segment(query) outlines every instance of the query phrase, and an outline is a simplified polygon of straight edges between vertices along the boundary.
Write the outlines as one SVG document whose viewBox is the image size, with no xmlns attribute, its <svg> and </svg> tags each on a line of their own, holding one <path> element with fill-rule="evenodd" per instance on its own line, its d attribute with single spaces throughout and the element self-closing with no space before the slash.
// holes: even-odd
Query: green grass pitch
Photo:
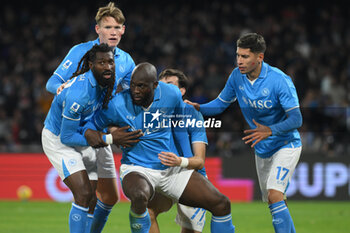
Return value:
<svg viewBox="0 0 350 233">
<path fill-rule="evenodd" d="M 67 218 L 70 208 L 70 203 L 41 202 L 35 201 L 24 202 L 8 201 L 0 201 L 0 232 L 9 233 L 58 233 L 69 232 L 68 227 Z M 289 201 L 288 205 L 291 213 L 298 233 L 346 233 L 350 232 L 350 202 L 293 201 Z M 232 203 L 232 215 L 234 224 L 238 233 L 274 233 L 269 212 L 266 204 L 259 202 L 253 202 L 251 203 Z M 103 233 L 125 233 L 130 232 L 129 225 L 128 215 L 130 204 L 126 202 L 119 203 L 114 207 Z M 174 207 L 168 212 L 160 215 L 158 219 L 160 229 L 162 233 L 176 233 L 180 232 L 179 227 L 174 221 L 176 213 L 176 207 Z M 205 227 L 203 233 L 210 233 L 210 220 L 211 216 L 209 212 L 207 215 L 207 222 Z"/>
</svg>

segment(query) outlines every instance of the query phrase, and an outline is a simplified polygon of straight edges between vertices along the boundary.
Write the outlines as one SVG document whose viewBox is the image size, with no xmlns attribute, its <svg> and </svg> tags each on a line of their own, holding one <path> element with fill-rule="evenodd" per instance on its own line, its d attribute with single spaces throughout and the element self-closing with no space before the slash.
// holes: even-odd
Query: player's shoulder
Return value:
<svg viewBox="0 0 350 233">
<path fill-rule="evenodd" d="M 199 118 L 197 117 L 201 116 L 203 115 L 198 111 L 196 110 L 194 106 L 189 104 L 185 103 L 185 109 L 184 107 L 185 111 L 184 109 L 186 115 L 189 115 L 195 118 Z"/>
<path fill-rule="evenodd" d="M 86 41 L 88 42 L 84 42 L 77 44 L 71 48 L 70 53 L 74 53 L 78 55 L 81 55 L 81 57 L 97 43 L 96 41 Z"/>
<path fill-rule="evenodd" d="M 126 57 L 131 58 L 131 55 L 127 52 L 120 48 L 116 47 L 116 53 L 117 53 L 121 55 Z"/>
<path fill-rule="evenodd" d="M 133 64 L 134 66 L 134 61 L 129 53 L 117 47 L 116 48 L 115 54 L 117 54 L 118 55 L 116 59 L 120 58 L 124 60 L 125 60 L 125 62 L 129 64 Z"/>
<path fill-rule="evenodd" d="M 239 80 L 240 77 L 242 77 L 242 75 L 239 69 L 237 68 L 239 67 L 237 67 L 233 69 L 229 76 L 228 80 L 232 82 Z"/>
<path fill-rule="evenodd" d="M 89 73 L 84 73 L 82 74 L 77 76 L 70 80 L 68 84 L 67 83 L 66 88 L 69 88 L 69 93 L 70 91 L 71 95 L 84 97 L 90 95 L 89 90 L 91 85 L 92 87 L 93 85 L 89 77 Z"/>
<path fill-rule="evenodd" d="M 173 84 L 169 84 L 162 82 L 158 82 L 158 86 L 161 92 L 161 95 L 167 98 L 175 97 L 182 96 L 180 91 L 178 87 Z"/>
<path fill-rule="evenodd" d="M 127 106 L 126 105 L 126 103 L 132 103 L 131 95 L 130 93 L 130 89 L 125 89 L 120 92 L 113 95 L 111 100 L 110 101 L 114 106 L 118 108 Z"/>
<path fill-rule="evenodd" d="M 287 83 L 288 85 L 292 84 L 292 80 L 290 76 L 289 76 L 280 69 L 276 67 L 271 66 L 266 63 L 265 63 L 268 67 L 268 77 L 272 79 L 273 79 L 276 84 L 281 83 Z"/>
</svg>

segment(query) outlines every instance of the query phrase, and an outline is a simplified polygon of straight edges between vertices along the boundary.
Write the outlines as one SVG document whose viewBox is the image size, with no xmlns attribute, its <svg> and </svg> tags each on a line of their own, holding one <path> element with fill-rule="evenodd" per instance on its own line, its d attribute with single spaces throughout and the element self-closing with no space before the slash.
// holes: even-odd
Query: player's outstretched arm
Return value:
<svg viewBox="0 0 350 233">
<path fill-rule="evenodd" d="M 191 105 L 198 111 L 200 110 L 200 104 L 193 102 L 192 102 L 188 100 L 184 100 L 184 102 Z"/>
<path fill-rule="evenodd" d="M 58 75 L 54 74 L 53 74 L 47 82 L 46 85 L 46 90 L 51 93 L 55 95 L 58 94 L 58 89 L 59 89 L 61 85 L 65 83 Z"/>
</svg>

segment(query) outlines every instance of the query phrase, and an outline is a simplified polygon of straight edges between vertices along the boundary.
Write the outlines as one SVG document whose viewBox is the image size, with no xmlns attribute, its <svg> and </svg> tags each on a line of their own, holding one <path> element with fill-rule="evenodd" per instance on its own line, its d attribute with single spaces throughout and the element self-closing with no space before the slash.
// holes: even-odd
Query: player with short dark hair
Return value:
<svg viewBox="0 0 350 233">
<path fill-rule="evenodd" d="M 45 153 L 63 181 L 73 193 L 74 199 L 69 217 L 69 228 L 71 233 L 81 233 L 90 232 L 90 226 L 87 226 L 87 215 L 89 208 L 93 209 L 96 202 L 96 197 L 95 193 L 98 175 L 103 177 L 105 175 L 116 177 L 115 167 L 113 157 L 108 156 L 112 152 L 106 150 L 92 151 L 94 150 L 88 143 L 83 135 L 82 127 L 92 116 L 95 111 L 102 106 L 106 108 L 112 95 L 115 79 L 115 65 L 112 49 L 106 44 L 95 45 L 84 55 L 79 63 L 80 68 L 74 73 L 66 86 L 59 94 L 55 96 L 48 114 L 45 120 L 44 127 L 42 133 L 42 145 Z M 104 163 L 104 170 L 97 166 L 97 156 L 101 156 L 100 161 Z"/>
<path fill-rule="evenodd" d="M 271 66 L 263 61 L 266 48 L 266 44 L 264 39 L 261 35 L 254 33 L 248 33 L 238 39 L 237 44 L 236 58 L 238 67 L 234 69 L 228 79 L 224 88 L 216 99 L 206 104 L 202 104 L 187 102 L 195 106 L 197 110 L 201 111 L 203 115 L 210 116 L 220 114 L 233 102 L 237 99 L 244 117 L 251 129 L 243 131 L 248 135 L 242 138 L 246 144 L 252 143 L 251 147 L 255 147 L 255 152 L 256 168 L 260 186 L 262 193 L 263 201 L 267 201 L 273 218 L 273 225 L 276 233 L 295 232 L 294 224 L 284 200 L 284 194 L 300 157 L 302 146 L 300 136 L 297 130 L 302 124 L 302 116 L 299 107 L 299 103 L 295 87 L 290 77 L 277 68 Z"/>
<path fill-rule="evenodd" d="M 131 206 L 129 215 L 131 231 L 141 233 L 149 231 L 151 223 L 147 207 L 155 192 L 159 192 L 182 204 L 206 209 L 212 212 L 211 231 L 215 233 L 235 232 L 232 224 L 229 199 L 218 191 L 208 180 L 198 173 L 186 168 L 185 165 L 172 167 L 165 166 L 157 156 L 162 152 L 172 152 L 178 154 L 173 141 L 172 127 L 166 127 L 165 124 L 171 116 L 183 115 L 184 104 L 181 93 L 176 86 L 157 81 L 156 67 L 148 63 L 141 63 L 134 69 L 129 90 L 124 90 L 112 98 L 106 110 L 102 110 L 96 113 L 92 121 L 88 123 L 86 127 L 96 128 L 100 130 L 109 125 L 114 124 L 119 126 L 130 125 L 132 130 L 142 129 L 144 134 L 139 142 L 128 148 L 123 148 L 123 153 L 120 170 L 120 176 L 122 180 L 122 187 L 125 194 L 131 201 Z M 106 136 L 106 141 L 112 142 Z M 177 140 L 181 140 L 175 135 Z"/>
<path fill-rule="evenodd" d="M 177 150 L 178 150 L 180 156 L 184 156 L 184 158 L 180 157 L 173 153 L 169 152 L 163 152 L 159 157 L 163 164 L 169 166 L 181 166 L 182 163 L 188 159 L 188 163 L 187 168 L 196 170 L 206 178 L 206 173 L 204 168 L 207 139 L 205 129 L 204 127 L 187 127 L 184 137 L 188 136 L 188 140 L 192 145 L 184 145 L 180 146 L 175 140 Z M 178 203 L 177 206 L 177 212 L 176 221 L 182 228 L 181 233 L 201 233 L 204 227 L 206 211 L 205 209 L 186 206 Z M 151 224 L 150 233 L 158 233 L 160 232 L 156 217 L 161 213 L 168 211 L 173 204 L 172 200 L 157 192 L 154 197 L 149 203 L 148 208 L 151 220 Z M 189 81 L 186 75 L 182 71 L 174 69 L 166 69 L 160 73 L 158 77 L 159 81 L 178 86 L 183 98 L 186 92 L 189 85 Z M 185 119 L 190 121 L 195 120 L 195 122 L 204 121 L 203 117 L 193 106 L 186 104 L 184 111 Z M 185 146 L 189 147 L 186 152 L 182 151 Z M 193 153 L 193 157 L 189 157 Z"/>
<path fill-rule="evenodd" d="M 53 94 L 58 94 L 64 87 L 67 81 L 72 75 L 75 70 L 79 67 L 78 63 L 85 53 L 95 45 L 103 43 L 107 43 L 112 48 L 115 65 L 115 74 L 116 78 L 114 90 L 117 90 L 117 87 L 129 88 L 131 73 L 135 66 L 134 62 L 130 55 L 126 52 L 117 47 L 125 31 L 125 18 L 122 11 L 111 2 L 104 6 L 99 8 L 95 17 L 96 23 L 95 30 L 98 35 L 98 39 L 76 45 L 72 48 L 57 68 L 54 73 L 48 81 L 46 85 L 46 89 Z M 119 196 L 117 186 L 117 181 L 113 174 L 109 174 L 112 176 L 106 175 L 98 178 L 97 190 L 98 200 L 93 216 L 89 214 L 89 221 L 93 221 L 92 226 L 92 233 L 101 232 L 113 206 L 119 200 Z M 124 136 L 131 137 L 130 139 L 136 139 L 137 133 L 132 137 L 124 131 L 127 127 L 117 129 L 116 133 L 120 132 L 120 137 Z M 113 155 L 110 146 L 105 147 L 98 150 L 105 150 L 113 160 Z M 100 156 L 98 156 L 98 161 L 97 165 L 103 169 L 104 164 L 99 162 Z"/>
</svg>

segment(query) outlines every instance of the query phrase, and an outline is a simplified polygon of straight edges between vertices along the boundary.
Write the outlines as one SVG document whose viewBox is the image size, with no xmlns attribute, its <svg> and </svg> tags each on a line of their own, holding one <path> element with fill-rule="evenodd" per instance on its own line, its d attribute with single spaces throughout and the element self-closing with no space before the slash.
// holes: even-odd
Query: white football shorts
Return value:
<svg viewBox="0 0 350 233">
<path fill-rule="evenodd" d="M 200 232 L 202 232 L 205 224 L 206 214 L 206 210 L 202 208 L 199 208 L 191 207 L 178 203 L 177 206 L 177 215 L 175 220 L 177 224 L 181 226 L 182 227 L 192 230 Z"/>
<path fill-rule="evenodd" d="M 120 167 L 120 178 L 122 181 L 124 177 L 131 172 L 137 172 L 148 180 L 152 186 L 154 191 L 157 191 L 164 195 L 169 197 L 177 202 L 181 196 L 194 170 L 190 170 L 185 168 L 179 167 L 170 167 L 166 169 L 162 170 L 158 170 L 139 166 L 135 165 L 122 164 Z"/>
<path fill-rule="evenodd" d="M 262 193 L 262 199 L 264 202 L 268 202 L 268 190 L 271 189 L 277 190 L 283 193 L 285 193 L 293 173 L 299 160 L 301 154 L 302 146 L 297 148 L 283 148 L 278 151 L 269 158 L 261 158 L 257 155 L 255 156 L 256 164 L 256 168 L 259 181 L 260 188 Z"/>
<path fill-rule="evenodd" d="M 53 166 L 57 171 L 61 179 L 63 180 L 69 176 L 74 173 L 82 170 L 86 170 L 88 174 L 90 180 L 97 180 L 98 177 L 103 178 L 116 178 L 116 171 L 112 151 L 110 146 L 103 148 L 95 149 L 89 146 L 83 147 L 72 147 L 65 145 L 61 143 L 60 136 L 57 136 L 47 129 L 45 127 L 42 132 L 42 143 L 43 149 L 46 155 Z"/>
</svg>

